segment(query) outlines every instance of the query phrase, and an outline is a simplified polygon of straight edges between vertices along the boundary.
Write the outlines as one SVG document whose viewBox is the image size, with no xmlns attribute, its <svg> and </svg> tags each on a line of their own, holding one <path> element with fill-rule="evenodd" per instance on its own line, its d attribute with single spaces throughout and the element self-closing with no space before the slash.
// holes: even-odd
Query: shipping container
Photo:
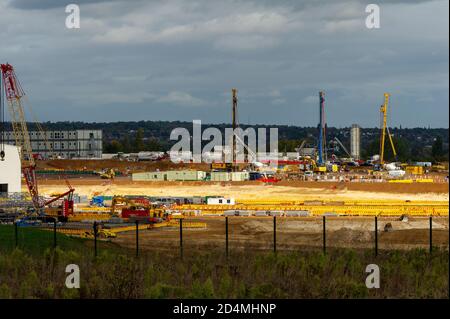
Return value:
<svg viewBox="0 0 450 319">
<path fill-rule="evenodd" d="M 231 180 L 234 181 L 246 181 L 250 179 L 249 174 L 249 172 L 231 172 Z"/>
<path fill-rule="evenodd" d="M 207 200 L 207 204 L 210 205 L 235 205 L 235 201 L 233 198 L 215 197 L 208 197 Z"/>
<path fill-rule="evenodd" d="M 305 210 L 302 210 L 298 211 L 286 211 L 286 216 L 291 217 L 297 217 L 310 216 L 310 212 Z"/>
<path fill-rule="evenodd" d="M 180 171 L 161 171 L 138 173 L 132 173 L 132 181 L 195 181 L 204 180 L 206 177 L 206 172 L 202 171 L 186 170 Z"/>
<path fill-rule="evenodd" d="M 211 181 L 231 181 L 231 174 L 228 172 L 211 172 Z"/>
<path fill-rule="evenodd" d="M 406 166 L 405 170 L 407 171 L 405 172 L 411 174 L 416 175 L 420 175 L 424 174 L 424 167 L 422 166 Z"/>
</svg>

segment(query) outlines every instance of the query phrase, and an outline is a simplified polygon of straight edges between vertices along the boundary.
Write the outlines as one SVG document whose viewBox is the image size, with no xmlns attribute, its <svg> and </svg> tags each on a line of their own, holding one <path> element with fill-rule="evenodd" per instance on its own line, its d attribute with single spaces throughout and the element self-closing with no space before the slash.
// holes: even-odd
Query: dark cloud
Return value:
<svg viewBox="0 0 450 319">
<path fill-rule="evenodd" d="M 33 10 L 63 6 L 61 1 L 36 1 L 14 0 L 6 6 L 0 2 L 2 17 L 0 21 L 0 56 L 14 65 L 35 112 L 41 120 L 80 120 L 91 121 L 200 119 L 204 122 L 227 122 L 230 117 L 230 88 L 237 87 L 239 91 L 239 118 L 241 122 L 316 125 L 318 115 L 318 90 L 326 90 L 327 123 L 334 126 L 347 126 L 353 123 L 373 127 L 378 125 L 379 108 L 385 91 L 392 94 L 392 124 L 406 126 L 448 126 L 448 1 L 378 1 L 382 6 L 381 30 L 369 30 L 363 25 L 366 15 L 364 8 L 365 0 L 329 1 L 208 0 L 134 1 L 69 1 L 89 5 L 89 10 L 82 10 L 80 30 L 69 30 L 64 27 L 65 10 Z M 31 10 L 13 10 L 11 6 Z"/>
<path fill-rule="evenodd" d="M 60 7 L 64 7 L 72 3 L 80 5 L 87 4 L 100 3 L 107 2 L 122 1 L 120 0 L 69 0 L 65 1 L 61 0 L 9 0 L 8 4 L 14 8 L 23 9 L 40 9 L 42 10 L 56 8 Z"/>
<path fill-rule="evenodd" d="M 9 0 L 9 5 L 16 8 L 23 9 L 47 9 L 63 7 L 71 3 L 82 5 L 83 4 L 89 4 L 120 1 L 129 3 L 136 2 L 133 0 L 76 0 L 72 1 L 52 0 Z M 258 0 L 253 2 L 256 4 L 268 6 L 286 6 L 298 10 L 302 10 L 309 7 L 318 7 L 330 3 L 330 0 Z M 428 2 L 437 0 L 380 0 L 375 2 L 380 5 L 385 4 L 405 3 L 410 4 Z M 373 0 L 353 0 L 362 4 L 367 4 L 374 3 Z M 240 4 L 235 1 L 225 1 L 232 3 Z M 155 0 L 159 1 L 163 2 L 163 0 Z M 189 0 L 185 1 L 189 3 Z M 214 0 L 210 1 L 214 3 Z"/>
</svg>

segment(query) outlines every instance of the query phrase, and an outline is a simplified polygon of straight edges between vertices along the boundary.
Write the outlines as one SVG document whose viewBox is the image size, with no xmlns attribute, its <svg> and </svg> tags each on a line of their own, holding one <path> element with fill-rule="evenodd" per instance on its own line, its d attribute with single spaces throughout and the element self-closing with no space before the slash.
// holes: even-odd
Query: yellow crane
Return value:
<svg viewBox="0 0 450 319">
<path fill-rule="evenodd" d="M 397 158 L 397 154 L 389 128 L 387 124 L 387 118 L 389 99 L 390 95 L 388 93 L 384 93 L 384 104 L 380 107 L 381 121 L 381 128 L 380 149 L 380 165 L 384 164 L 384 155 L 385 143 L 386 133 L 387 133 L 393 153 L 393 154 L 396 160 Z"/>
</svg>

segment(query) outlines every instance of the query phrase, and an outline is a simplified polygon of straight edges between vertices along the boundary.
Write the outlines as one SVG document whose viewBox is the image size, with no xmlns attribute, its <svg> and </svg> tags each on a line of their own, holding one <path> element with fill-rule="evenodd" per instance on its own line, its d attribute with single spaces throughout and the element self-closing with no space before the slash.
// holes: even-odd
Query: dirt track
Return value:
<svg viewBox="0 0 450 319">
<path fill-rule="evenodd" d="M 413 218 L 406 222 L 391 218 L 384 218 L 378 220 L 379 237 L 379 249 L 392 249 L 429 248 L 429 222 L 427 218 Z M 374 218 L 362 218 L 329 217 L 326 224 L 327 242 L 328 247 L 370 248 L 374 246 Z M 273 218 L 254 218 L 232 217 L 229 220 L 229 249 L 273 249 Z M 323 247 L 322 218 L 277 218 L 277 249 L 298 249 L 302 247 Z M 216 217 L 198 218 L 189 220 L 207 222 L 207 229 L 183 229 L 183 246 L 187 249 L 204 249 L 225 247 L 225 227 L 224 218 Z M 140 248 L 145 249 L 175 249 L 179 247 L 179 232 L 177 228 L 169 229 L 162 228 L 140 232 Z M 445 218 L 433 218 L 433 246 L 448 247 L 449 243 L 449 219 Z M 131 232 L 122 234 L 113 241 L 121 245 L 132 248 L 135 242 L 135 234 Z M 385 232 L 384 228 L 387 223 L 391 223 L 393 231 Z"/>
<path fill-rule="evenodd" d="M 172 196 L 206 196 L 217 195 L 231 197 L 238 199 L 268 199 L 272 198 L 290 200 L 313 199 L 390 199 L 413 200 L 432 200 L 449 201 L 448 184 L 444 183 L 395 184 L 387 183 L 344 183 L 310 182 L 292 182 L 289 186 L 285 184 L 265 185 L 259 182 L 228 182 L 224 183 L 214 182 L 134 182 L 126 178 L 119 178 L 112 181 L 98 178 L 79 178 L 70 180 L 77 194 L 90 196 L 99 195 L 127 195 Z M 40 193 L 48 195 L 57 192 L 63 192 L 67 190 L 67 186 L 60 180 L 41 178 L 39 182 Z"/>
</svg>

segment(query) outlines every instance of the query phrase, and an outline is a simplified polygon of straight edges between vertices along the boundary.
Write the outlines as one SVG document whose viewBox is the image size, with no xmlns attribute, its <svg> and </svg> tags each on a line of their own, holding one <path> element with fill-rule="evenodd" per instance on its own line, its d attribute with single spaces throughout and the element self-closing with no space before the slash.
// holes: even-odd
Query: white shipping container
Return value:
<svg viewBox="0 0 450 319">
<path fill-rule="evenodd" d="M 234 181 L 245 181 L 249 180 L 249 172 L 231 172 L 231 180 Z"/>
<path fill-rule="evenodd" d="M 207 199 L 207 204 L 210 205 L 235 205 L 235 200 L 232 198 L 216 197 L 212 197 Z"/>
<path fill-rule="evenodd" d="M 211 181 L 230 181 L 231 179 L 231 174 L 228 172 L 211 172 Z"/>
</svg>

